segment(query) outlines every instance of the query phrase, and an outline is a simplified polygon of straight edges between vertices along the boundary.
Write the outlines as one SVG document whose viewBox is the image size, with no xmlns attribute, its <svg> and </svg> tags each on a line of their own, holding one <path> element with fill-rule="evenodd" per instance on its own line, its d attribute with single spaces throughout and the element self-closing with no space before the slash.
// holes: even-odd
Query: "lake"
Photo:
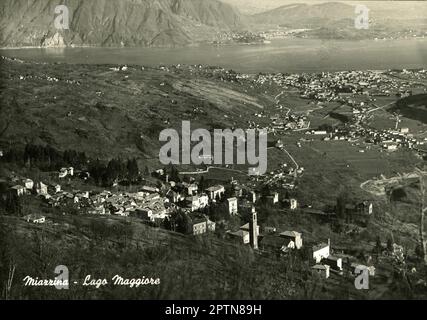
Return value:
<svg viewBox="0 0 427 320">
<path fill-rule="evenodd" d="M 150 66 L 177 64 L 197 64 L 216 65 L 242 72 L 250 73 L 265 72 L 312 72 L 327 71 L 405 68 L 427 68 L 427 39 L 393 40 L 366 40 L 358 41 L 303 39 L 285 39 L 283 40 L 273 40 L 271 44 L 214 46 L 208 45 L 202 45 L 195 47 L 173 48 L 67 48 L 4 49 L 0 50 L 0 55 L 41 62 L 53 62 L 93 64 L 132 64 Z"/>
</svg>

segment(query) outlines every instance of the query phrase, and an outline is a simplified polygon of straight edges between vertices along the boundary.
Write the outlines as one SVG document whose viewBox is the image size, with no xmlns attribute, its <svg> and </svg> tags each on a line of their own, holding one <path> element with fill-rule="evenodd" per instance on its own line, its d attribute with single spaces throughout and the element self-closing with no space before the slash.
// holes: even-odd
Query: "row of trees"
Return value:
<svg viewBox="0 0 427 320">
<path fill-rule="evenodd" d="M 124 160 L 117 158 L 116 159 L 112 159 L 106 164 L 102 162 L 98 159 L 89 165 L 89 172 L 91 176 L 94 180 L 96 184 L 100 184 L 104 186 L 111 186 L 114 182 L 121 181 L 128 181 L 129 183 L 133 183 L 139 181 L 141 177 L 140 174 L 140 170 L 136 159 L 135 158 Z M 145 176 L 149 176 L 151 174 L 147 166 L 143 173 Z"/>
<path fill-rule="evenodd" d="M 23 151 L 17 148 L 12 148 L 6 152 L 2 158 L 3 161 L 20 164 L 24 164 L 32 167 L 36 167 L 42 170 L 49 170 L 47 171 L 57 170 L 62 167 L 69 166 L 81 167 L 87 164 L 88 159 L 85 153 L 70 149 L 63 152 L 61 152 L 49 145 L 44 146 L 42 145 L 26 144 Z"/>
</svg>

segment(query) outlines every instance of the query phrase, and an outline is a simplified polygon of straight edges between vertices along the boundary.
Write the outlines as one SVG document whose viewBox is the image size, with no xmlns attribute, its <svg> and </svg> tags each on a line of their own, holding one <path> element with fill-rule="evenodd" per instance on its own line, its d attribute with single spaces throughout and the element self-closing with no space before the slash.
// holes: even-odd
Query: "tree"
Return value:
<svg viewBox="0 0 427 320">
<path fill-rule="evenodd" d="M 170 180 L 176 182 L 180 182 L 181 180 L 179 176 L 179 173 L 175 166 L 172 165 L 170 169 Z"/>
<path fill-rule="evenodd" d="M 393 241 L 391 237 L 390 236 L 387 240 L 387 250 L 390 252 L 394 251 L 393 250 Z"/>
<path fill-rule="evenodd" d="M 345 192 L 341 192 L 338 196 L 336 202 L 336 211 L 337 217 L 344 220 L 347 216 L 346 207 L 348 200 L 347 193 Z"/>
<path fill-rule="evenodd" d="M 382 244 L 380 236 L 377 236 L 376 239 L 376 244 L 374 249 L 379 255 L 382 252 L 383 248 L 382 249 Z"/>
<path fill-rule="evenodd" d="M 268 184 L 266 184 L 262 187 L 261 191 L 261 194 L 263 197 L 271 195 L 271 192 L 270 188 Z"/>
<path fill-rule="evenodd" d="M 126 165 L 127 169 L 127 176 L 128 180 L 132 182 L 137 180 L 139 175 L 139 171 L 138 164 L 135 158 L 128 160 Z"/>
<path fill-rule="evenodd" d="M 181 210 L 179 210 L 174 214 L 172 215 L 171 220 L 171 224 L 175 231 L 185 234 L 187 234 L 191 233 L 191 221 L 189 217 Z"/>
<path fill-rule="evenodd" d="M 202 175 L 199 181 L 199 190 L 204 191 L 206 188 L 207 187 L 206 184 L 205 180 L 203 175 Z"/>
</svg>

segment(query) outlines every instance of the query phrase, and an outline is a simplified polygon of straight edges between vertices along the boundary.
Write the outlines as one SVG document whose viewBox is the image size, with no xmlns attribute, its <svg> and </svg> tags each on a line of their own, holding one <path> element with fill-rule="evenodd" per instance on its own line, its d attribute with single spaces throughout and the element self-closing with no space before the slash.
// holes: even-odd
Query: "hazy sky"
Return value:
<svg viewBox="0 0 427 320">
<path fill-rule="evenodd" d="M 246 13 L 254 13 L 264 11 L 278 7 L 284 5 L 298 3 L 304 3 L 313 4 L 325 2 L 345 2 L 351 4 L 369 4 L 368 7 L 373 6 L 377 8 L 388 6 L 392 6 L 398 10 L 399 9 L 406 10 L 410 7 L 422 7 L 423 9 L 427 9 L 427 1 L 392 1 L 384 0 L 380 1 L 376 0 L 370 1 L 341 0 L 331 0 L 329 1 L 321 0 L 257 0 L 221 0 L 221 1 L 235 5 L 241 12 Z M 427 17 L 427 10 L 424 15 Z"/>
</svg>

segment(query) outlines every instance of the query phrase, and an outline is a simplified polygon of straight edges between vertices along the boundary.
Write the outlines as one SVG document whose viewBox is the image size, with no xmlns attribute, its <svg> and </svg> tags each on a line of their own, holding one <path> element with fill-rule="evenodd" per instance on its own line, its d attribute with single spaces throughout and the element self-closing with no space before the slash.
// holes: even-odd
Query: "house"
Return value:
<svg viewBox="0 0 427 320">
<path fill-rule="evenodd" d="M 207 230 L 213 232 L 214 232 L 216 227 L 216 223 L 208 219 L 207 219 L 206 223 L 207 227 Z"/>
<path fill-rule="evenodd" d="M 193 196 L 186 198 L 186 200 L 188 204 L 188 206 L 192 212 L 201 209 L 205 208 L 208 204 L 208 196 L 203 194 L 199 196 Z"/>
<path fill-rule="evenodd" d="M 233 239 L 240 243 L 247 244 L 251 243 L 250 242 L 250 236 L 248 231 L 240 230 L 233 232 L 227 232 L 228 236 Z"/>
<path fill-rule="evenodd" d="M 28 222 L 30 222 L 36 224 L 41 224 L 46 222 L 45 216 L 44 216 L 37 214 L 29 214 L 31 215 L 24 216 L 23 219 Z"/>
<path fill-rule="evenodd" d="M 298 206 L 298 203 L 296 199 L 291 198 L 290 201 L 290 209 L 292 210 L 296 210 Z"/>
<path fill-rule="evenodd" d="M 225 192 L 225 187 L 221 185 L 217 185 L 208 188 L 205 190 L 207 194 L 212 201 L 214 201 L 218 198 L 221 198 L 222 196 Z"/>
<path fill-rule="evenodd" d="M 240 231 L 241 230 L 249 232 L 250 230 L 250 223 L 248 223 L 244 224 L 244 225 L 240 227 Z M 259 237 L 260 232 L 260 228 L 259 225 L 257 225 L 257 229 L 256 233 Z"/>
<path fill-rule="evenodd" d="M 285 245 L 289 248 L 298 250 L 302 248 L 302 237 L 301 233 L 294 231 L 285 231 L 279 234 L 279 236 L 285 240 Z"/>
<path fill-rule="evenodd" d="M 327 265 L 328 265 L 333 269 L 338 271 L 342 271 L 343 269 L 342 258 L 340 257 L 330 255 L 325 259 L 322 261 Z"/>
<path fill-rule="evenodd" d="M 61 191 L 61 186 L 58 184 L 51 184 L 53 185 L 49 185 L 48 188 L 48 192 L 53 193 L 53 194 L 57 193 Z"/>
<path fill-rule="evenodd" d="M 186 191 L 189 196 L 196 195 L 198 191 L 198 185 L 194 183 L 190 184 L 186 186 Z"/>
<path fill-rule="evenodd" d="M 171 201 L 169 202 L 175 203 L 183 201 L 186 198 L 182 194 L 171 189 L 169 189 L 166 194 L 166 197 Z"/>
<path fill-rule="evenodd" d="M 37 182 L 35 186 L 35 190 L 37 194 L 38 195 L 47 195 L 48 193 L 48 186 L 46 185 L 42 182 L 38 182 L 38 184 Z"/>
<path fill-rule="evenodd" d="M 29 179 L 25 179 L 23 182 L 23 184 L 26 189 L 31 191 L 33 189 L 34 185 L 34 184 L 33 180 Z"/>
<path fill-rule="evenodd" d="M 272 204 L 273 205 L 277 203 L 278 203 L 279 199 L 279 194 L 276 192 L 271 195 L 265 197 L 268 203 Z"/>
<path fill-rule="evenodd" d="M 238 211 L 238 209 L 237 198 L 235 197 L 231 198 L 228 198 L 227 200 L 228 206 L 228 210 L 230 215 L 237 215 Z"/>
<path fill-rule="evenodd" d="M 74 168 L 72 167 L 68 167 L 67 170 L 67 174 L 70 176 L 74 176 Z"/>
<path fill-rule="evenodd" d="M 204 194 L 199 195 L 199 198 L 200 208 L 206 208 L 204 207 L 208 206 L 209 202 L 209 198 L 206 194 L 202 193 Z"/>
<path fill-rule="evenodd" d="M 253 203 L 257 203 L 255 202 L 259 200 L 259 194 L 255 191 L 251 191 L 250 194 L 250 201 Z"/>
<path fill-rule="evenodd" d="M 207 224 L 205 220 L 201 220 L 200 219 L 193 221 L 191 225 L 192 225 L 192 234 L 194 235 L 198 235 L 203 234 L 207 232 Z"/>
<path fill-rule="evenodd" d="M 326 259 L 330 254 L 330 241 L 328 238 L 328 243 L 322 243 L 313 247 L 312 249 L 313 253 L 313 258 L 316 262 L 318 265 L 322 259 Z"/>
<path fill-rule="evenodd" d="M 312 267 L 312 270 L 313 274 L 317 274 L 321 276 L 323 278 L 329 278 L 330 274 L 330 267 L 327 265 L 316 264 L 316 265 Z"/>
<path fill-rule="evenodd" d="M 14 192 L 19 198 L 19 196 L 23 196 L 25 193 L 25 189 L 26 191 L 25 187 L 24 187 L 20 185 L 16 185 L 12 187 L 11 188 L 12 192 Z"/>
</svg>

